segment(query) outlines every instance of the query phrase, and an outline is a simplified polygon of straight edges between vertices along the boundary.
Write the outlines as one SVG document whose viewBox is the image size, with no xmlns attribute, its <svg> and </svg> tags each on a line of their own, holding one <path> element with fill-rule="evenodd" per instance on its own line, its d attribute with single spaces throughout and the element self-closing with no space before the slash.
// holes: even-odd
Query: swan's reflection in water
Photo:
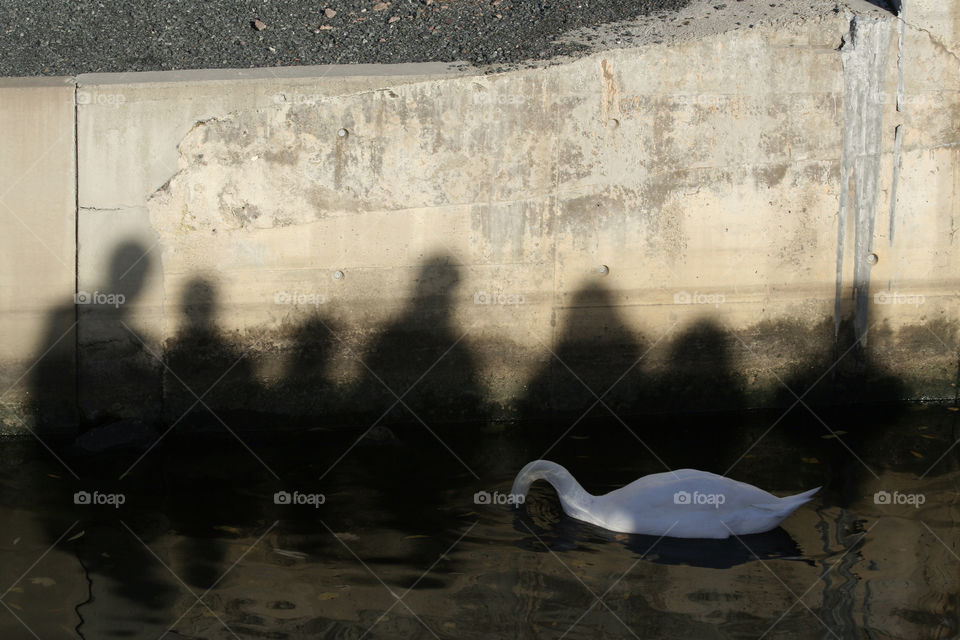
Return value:
<svg viewBox="0 0 960 640">
<path fill-rule="evenodd" d="M 608 544 L 620 545 L 645 561 L 669 565 L 683 565 L 716 569 L 726 569 L 749 562 L 774 559 L 799 561 L 814 566 L 814 560 L 804 557 L 797 542 L 781 526 L 764 533 L 730 537 L 724 540 L 712 539 L 686 539 L 635 534 L 614 533 L 567 517 L 557 505 L 551 505 L 548 501 L 540 500 L 516 511 L 514 525 L 521 537 L 515 544 L 520 548 L 535 552 L 547 552 L 547 547 L 555 553 L 572 552 L 587 546 Z"/>
</svg>

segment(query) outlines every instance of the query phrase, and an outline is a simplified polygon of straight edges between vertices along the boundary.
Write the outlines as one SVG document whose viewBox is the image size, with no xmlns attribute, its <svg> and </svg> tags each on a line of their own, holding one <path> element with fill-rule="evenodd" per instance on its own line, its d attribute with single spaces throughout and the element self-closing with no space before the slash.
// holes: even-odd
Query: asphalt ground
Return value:
<svg viewBox="0 0 960 640">
<path fill-rule="evenodd" d="M 577 54 L 590 44 L 566 41 L 563 36 L 575 30 L 640 18 L 669 21 L 688 0 L 471 0 L 319 0 L 315 1 L 265 0 L 258 2 L 238 0 L 130 0 L 0 0 L 0 76 L 74 75 L 79 73 L 213 68 L 240 68 L 328 64 L 466 61 L 478 65 L 513 63 Z"/>
</svg>

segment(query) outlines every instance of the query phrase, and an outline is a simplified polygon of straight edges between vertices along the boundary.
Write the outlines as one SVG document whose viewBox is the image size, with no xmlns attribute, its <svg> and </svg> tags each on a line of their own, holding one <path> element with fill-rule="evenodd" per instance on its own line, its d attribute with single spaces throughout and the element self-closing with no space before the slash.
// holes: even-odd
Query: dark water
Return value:
<svg viewBox="0 0 960 640">
<path fill-rule="evenodd" d="M 173 431 L 149 452 L 122 450 L 84 456 L 66 443 L 51 443 L 52 452 L 33 439 L 0 442 L 0 638 L 910 638 L 958 638 L 960 578 L 958 522 L 958 413 L 942 405 L 866 411 L 772 413 L 627 420 L 597 417 L 582 421 L 563 436 L 572 421 L 444 426 L 397 423 L 354 446 L 362 431 L 325 429 L 265 436 L 218 434 L 216 421 L 203 437 Z M 540 456 L 562 463 L 593 493 L 606 492 L 645 474 L 686 466 L 721 473 L 782 495 L 824 485 L 817 497 L 770 533 L 726 540 L 681 540 L 613 534 L 564 517 L 554 493 L 543 483 L 535 484 L 524 509 L 474 502 L 478 491 L 507 493 L 520 466 Z M 323 494 L 324 504 L 274 504 L 277 491 Z M 75 504 L 74 495 L 83 490 L 94 500 L 124 500 L 122 506 Z M 879 490 L 906 504 L 877 504 Z"/>
</svg>

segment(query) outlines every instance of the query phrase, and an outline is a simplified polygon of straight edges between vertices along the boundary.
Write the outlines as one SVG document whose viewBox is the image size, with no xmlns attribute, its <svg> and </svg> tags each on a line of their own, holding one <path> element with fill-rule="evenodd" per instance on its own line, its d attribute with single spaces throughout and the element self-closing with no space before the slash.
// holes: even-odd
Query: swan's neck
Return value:
<svg viewBox="0 0 960 640">
<path fill-rule="evenodd" d="M 515 480 L 511 491 L 513 495 L 526 495 L 531 484 L 537 480 L 545 480 L 553 486 L 557 493 L 565 513 L 570 516 L 581 519 L 590 519 L 583 517 L 589 514 L 595 497 L 584 490 L 571 474 L 561 465 L 545 460 L 536 460 L 526 465 L 518 474 Z"/>
</svg>

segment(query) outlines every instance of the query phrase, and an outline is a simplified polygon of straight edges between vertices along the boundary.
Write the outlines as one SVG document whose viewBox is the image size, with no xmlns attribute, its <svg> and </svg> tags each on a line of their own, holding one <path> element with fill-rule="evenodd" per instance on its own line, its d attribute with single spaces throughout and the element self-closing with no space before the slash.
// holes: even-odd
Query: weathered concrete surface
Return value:
<svg viewBox="0 0 960 640">
<path fill-rule="evenodd" d="M 201 122 L 232 111 L 275 110 L 286 104 L 310 104 L 325 96 L 374 90 L 387 84 L 393 86 L 456 73 L 451 65 L 425 64 L 389 67 L 366 65 L 281 69 L 128 74 L 94 74 L 79 76 L 77 113 L 79 173 L 79 241 L 78 281 L 81 290 L 123 295 L 124 303 L 118 307 L 94 304 L 81 308 L 80 355 L 80 404 L 87 418 L 158 416 L 160 411 L 164 332 L 170 327 L 165 312 L 176 310 L 163 281 L 169 276 L 160 262 L 163 251 L 156 228 L 151 225 L 147 207 L 148 198 L 176 174 L 178 165 L 178 142 Z M 168 382 L 181 392 L 185 389 L 174 373 L 167 373 Z"/>
<path fill-rule="evenodd" d="M 528 416 L 548 411 L 660 411 L 792 405 L 800 395 L 810 401 L 953 397 L 957 380 L 957 154 L 960 119 L 956 12 L 917 2 L 904 8 L 902 20 L 868 5 L 657 46 L 623 48 L 558 65 L 485 76 L 418 66 L 390 75 L 225 78 L 214 74 L 189 82 L 161 74 L 78 78 L 79 291 L 105 294 L 80 310 L 80 404 L 87 419 L 164 415 L 172 423 L 189 409 L 394 418 Z"/>
<path fill-rule="evenodd" d="M 0 81 L 0 131 L 4 132 L 0 150 L 0 258 L 0 410 L 0 431 L 22 431 L 29 426 L 32 404 L 43 403 L 45 418 L 54 422 L 73 421 L 75 340 L 73 295 L 75 290 L 75 237 L 74 84 L 70 78 Z M 40 398 L 31 395 L 31 382 L 40 371 L 48 373 L 52 391 Z"/>
</svg>

